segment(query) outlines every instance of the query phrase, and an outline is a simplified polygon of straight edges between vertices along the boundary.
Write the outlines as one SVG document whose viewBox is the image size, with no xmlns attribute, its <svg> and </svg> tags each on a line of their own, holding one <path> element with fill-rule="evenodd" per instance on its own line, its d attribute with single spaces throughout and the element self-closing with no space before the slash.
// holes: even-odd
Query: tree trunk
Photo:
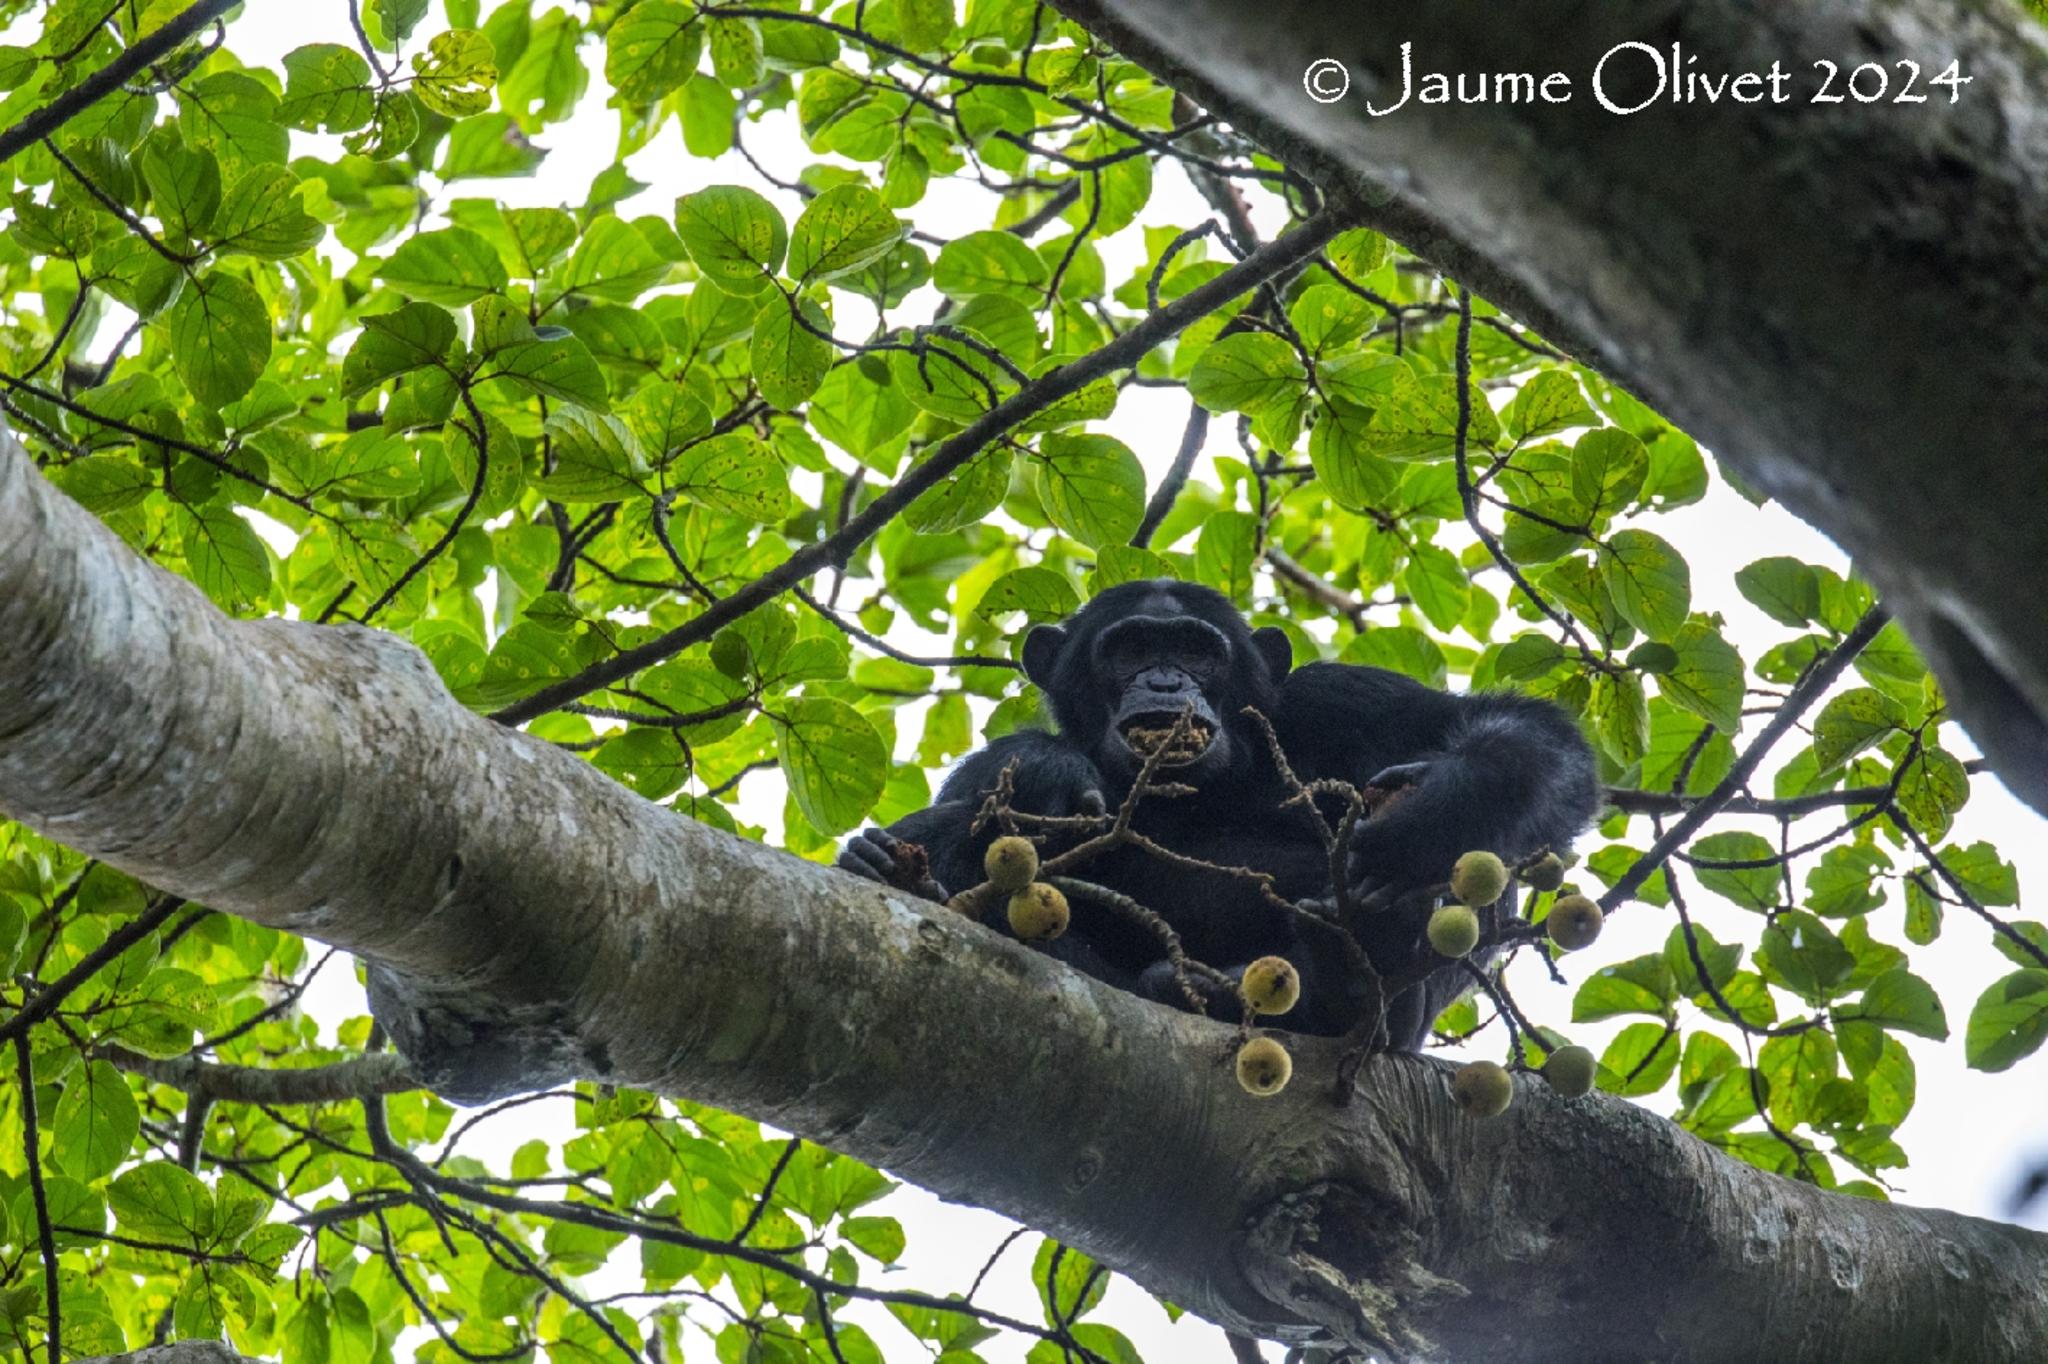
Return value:
<svg viewBox="0 0 2048 1364">
<path fill-rule="evenodd" d="M 1532 7 L 1444 4 L 1362 8 L 1310 0 L 1054 0 L 1060 9 L 1325 184 L 1346 184 L 1375 205 L 1384 229 L 1643 397 L 1849 551 L 1932 663 L 1958 713 L 2012 790 L 2048 814 L 2048 519 L 2042 516 L 2042 433 L 2048 425 L 2048 60 L 2042 29 L 2013 6 L 1910 0 L 1824 0 L 1801 4 L 1562 1 Z M 1661 102 L 1624 117 L 1597 104 L 1592 80 L 1603 53 L 1635 41 L 1691 74 L 1783 71 L 1784 103 Z M 1569 103 L 1423 104 L 1427 73 L 1569 75 Z M 1654 93 L 1650 56 L 1629 49 L 1605 69 L 1607 97 L 1623 108 Z M 1818 103 L 1826 59 L 1840 69 L 1825 93 L 1842 96 L 1858 64 L 1875 63 L 1890 85 L 1883 102 Z M 1308 97 L 1306 68 L 1325 59 L 1344 64 L 1351 90 L 1328 105 Z M 1403 43 L 1411 43 L 1416 96 L 1401 107 Z M 1952 59 L 1969 84 L 1933 86 Z M 1319 90 L 1337 90 L 1336 68 L 1325 68 Z"/>
<path fill-rule="evenodd" d="M 1333 1338 L 1397 1360 L 2038 1360 L 2048 1349 L 2048 1237 L 1972 1219 L 1833 1196 L 1737 1164 L 1640 1108 L 1604 1097 L 1568 1103 L 1526 1076 L 1506 1117 L 1475 1123 L 1452 1106 L 1440 1061 L 1379 1058 L 1347 1104 L 1335 1101 L 1338 1043 L 1295 1037 L 1296 1080 L 1275 1100 L 1248 1098 L 1231 1073 L 1235 1030 L 1119 993 L 956 915 L 708 828 L 634 796 L 583 760 L 466 711 L 407 642 L 362 628 L 229 619 L 50 487 L 9 437 L 0 446 L 0 746 L 0 812 L 180 896 L 360 952 L 371 962 L 379 1015 L 430 1084 L 467 1101 L 578 1077 L 646 1088 L 735 1110 L 852 1154 L 944 1195 L 1024 1220 L 1226 1327 L 1268 1339 Z"/>
</svg>

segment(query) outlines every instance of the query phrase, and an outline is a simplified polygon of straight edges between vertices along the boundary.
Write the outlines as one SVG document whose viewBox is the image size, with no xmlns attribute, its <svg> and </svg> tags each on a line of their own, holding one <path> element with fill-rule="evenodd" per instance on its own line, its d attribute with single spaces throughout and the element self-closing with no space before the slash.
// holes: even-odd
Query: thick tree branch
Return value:
<svg viewBox="0 0 2048 1364">
<path fill-rule="evenodd" d="M 101 1054 L 120 1069 L 186 1092 L 196 1099 L 271 1105 L 317 1104 L 420 1089 L 423 1084 L 403 1057 L 389 1053 L 371 1054 L 327 1065 L 298 1068 L 264 1068 L 216 1064 L 191 1056 L 169 1059 L 152 1058 L 120 1048 L 108 1048 Z"/>
<path fill-rule="evenodd" d="M 1297 1081 L 1275 1100 L 1250 1100 L 1231 1075 L 1236 1030 L 1110 989 L 959 916 L 710 829 L 636 797 L 586 763 L 467 711 L 408 644 L 363 628 L 228 619 L 46 484 L 11 439 L 0 448 L 0 737 L 0 811 L 170 891 L 254 921 L 319 937 L 369 957 L 377 1012 L 426 1082 L 469 1101 L 582 1076 L 717 1104 L 862 1158 L 940 1193 L 1020 1218 L 1227 1327 L 1267 1339 L 1325 1335 L 1395 1361 L 1736 1360 L 2037 1360 L 2048 1337 L 2048 1238 L 2009 1227 L 1827 1194 L 1735 1163 L 1642 1109 L 1606 1098 L 1570 1103 L 1526 1077 L 1507 1117 L 1483 1124 L 1459 1116 L 1438 1061 L 1383 1058 L 1364 1071 L 1362 1098 L 1340 1109 L 1328 1100 L 1343 1044 L 1295 1037 Z"/>
<path fill-rule="evenodd" d="M 2048 521 L 2014 511 L 2039 502 L 2038 436 L 2048 418 L 2048 312 L 2030 304 L 2048 281 L 2048 44 L 2017 5 L 1954 6 L 1933 0 L 1837 0 L 1801 5 L 1565 0 L 1505 21 L 1487 5 L 1413 5 L 1371 15 L 1316 0 L 1055 0 L 1057 7 L 1304 171 L 1371 204 L 1375 224 L 1653 404 L 1852 553 L 1942 678 L 1959 715 L 2012 790 L 2048 813 L 2048 640 L 2038 604 L 2048 597 Z M 1786 71 L 1785 102 L 1653 102 L 1629 117 L 1601 108 L 1591 86 L 1601 56 L 1624 41 L 1643 44 L 1604 72 L 1613 103 L 1653 95 L 1652 53 L 1699 74 Z M 1413 71 L 1485 79 L 1498 72 L 1566 73 L 1570 102 L 1403 103 L 1402 44 L 1412 43 Z M 1872 62 L 1892 83 L 1884 103 L 1816 102 L 1824 60 L 1843 73 Z M 1303 87 L 1309 65 L 1341 61 L 1352 83 L 1345 99 L 1318 104 Z M 1948 528 L 1939 536 L 1902 531 L 1901 517 Z M 1966 86 L 1928 85 L 1953 60 Z"/>
<path fill-rule="evenodd" d="M 77 1364 L 258 1364 L 218 1341 L 186 1340 L 122 1353 L 118 1355 L 93 1357 L 80 1360 Z"/>
</svg>

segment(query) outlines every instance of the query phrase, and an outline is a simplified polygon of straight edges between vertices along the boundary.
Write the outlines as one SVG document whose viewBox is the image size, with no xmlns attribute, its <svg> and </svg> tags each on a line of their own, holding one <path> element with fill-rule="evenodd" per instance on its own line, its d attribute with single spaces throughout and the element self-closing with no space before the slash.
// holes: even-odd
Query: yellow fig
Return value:
<svg viewBox="0 0 2048 1364">
<path fill-rule="evenodd" d="M 1565 869 L 1564 861 L 1554 853 L 1546 853 L 1520 872 L 1521 880 L 1536 890 L 1546 892 L 1555 891 L 1562 885 Z"/>
<path fill-rule="evenodd" d="M 1510 1106 L 1513 1096 L 1512 1078 L 1503 1066 L 1493 1062 L 1479 1061 L 1462 1066 L 1452 1079 L 1451 1088 L 1454 1099 L 1467 1115 L 1477 1118 L 1491 1118 L 1499 1115 Z"/>
<path fill-rule="evenodd" d="M 1496 854 L 1482 849 L 1464 853 L 1456 862 L 1450 880 L 1452 893 L 1467 906 L 1480 907 L 1492 904 L 1506 891 L 1509 879 L 1506 866 Z"/>
<path fill-rule="evenodd" d="M 1427 926 L 1427 937 L 1433 949 L 1446 958 L 1463 958 L 1477 946 L 1481 931 L 1478 916 L 1472 908 L 1463 904 L 1442 906 L 1432 914 Z"/>
<path fill-rule="evenodd" d="M 1598 905 L 1587 896 L 1574 894 L 1557 899 L 1545 921 L 1547 933 L 1557 946 L 1566 951 L 1576 951 L 1591 945 L 1599 936 L 1603 924 L 1604 916 Z"/>
<path fill-rule="evenodd" d="M 1236 1070 L 1238 1081 L 1248 1094 L 1258 1097 L 1271 1097 L 1284 1089 L 1291 1077 L 1292 1066 L 1291 1057 L 1283 1045 L 1271 1037 L 1255 1037 L 1243 1044 L 1236 1056 Z"/>
<path fill-rule="evenodd" d="M 1593 1090 L 1598 1065 L 1592 1052 L 1583 1046 L 1567 1045 L 1558 1048 L 1549 1055 L 1541 1071 L 1546 1081 L 1561 1095 L 1567 1098 L 1581 1097 Z"/>
<path fill-rule="evenodd" d="M 1027 838 L 1013 835 L 997 838 L 985 852 L 984 867 L 988 879 L 999 890 L 1007 894 L 1016 894 L 1032 884 L 1038 873 L 1039 857 L 1035 845 Z"/>
<path fill-rule="evenodd" d="M 1284 1014 L 1294 1007 L 1300 997 L 1300 979 L 1296 968 L 1286 959 L 1276 956 L 1267 956 L 1255 960 L 1246 968 L 1241 984 L 1242 995 L 1254 1013 L 1265 1015 Z"/>
<path fill-rule="evenodd" d="M 1071 916 L 1065 896 L 1056 888 L 1046 883 L 1033 883 L 1010 898 L 1007 911 L 1008 923 L 1018 938 L 1027 941 L 1046 941 L 1059 937 L 1067 928 Z"/>
</svg>

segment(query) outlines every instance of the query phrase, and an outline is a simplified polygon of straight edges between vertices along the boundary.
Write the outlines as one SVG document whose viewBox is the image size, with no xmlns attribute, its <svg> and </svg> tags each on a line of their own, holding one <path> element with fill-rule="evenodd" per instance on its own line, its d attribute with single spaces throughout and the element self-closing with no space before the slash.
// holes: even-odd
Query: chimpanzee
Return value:
<svg viewBox="0 0 2048 1364">
<path fill-rule="evenodd" d="M 849 840 L 838 866 L 937 899 L 982 882 L 984 852 L 1000 829 L 971 829 L 985 796 L 1013 763 L 1012 809 L 1047 816 L 1117 810 L 1151 750 L 1186 712 L 1191 732 L 1152 776 L 1192 791 L 1140 799 L 1132 827 L 1164 847 L 1210 864 L 1268 872 L 1279 895 L 1293 902 L 1331 895 L 1331 865 L 1312 815 L 1289 798 L 1264 731 L 1241 711 L 1249 705 L 1268 717 L 1298 780 L 1330 778 L 1395 794 L 1380 814 L 1356 824 L 1345 862 L 1350 888 L 1360 894 L 1443 882 L 1463 851 L 1486 848 L 1511 861 L 1548 847 L 1562 854 L 1599 805 L 1593 757 L 1571 717 L 1550 703 L 1510 693 L 1447 694 L 1385 669 L 1318 662 L 1293 670 L 1289 638 L 1277 628 L 1251 629 L 1227 598 L 1205 587 L 1164 579 L 1120 584 L 1099 594 L 1064 625 L 1034 628 L 1023 645 L 1024 670 L 1046 695 L 1059 732 L 1023 731 L 993 741 L 956 767 L 929 808 Z M 1300 1032 L 1342 1033 L 1362 1015 L 1362 981 L 1326 920 L 1274 904 L 1253 881 L 1170 862 L 1128 844 L 1074 869 L 1073 875 L 1121 893 L 1156 911 L 1179 935 L 1185 955 L 1233 974 L 1267 953 L 1290 958 L 1302 976 L 1301 1002 L 1277 1023 Z M 1127 916 L 1076 897 L 1069 930 L 1047 950 L 1078 969 L 1163 1002 L 1180 998 L 1158 936 Z M 1389 1004 L 1387 1038 L 1396 1049 L 1419 1049 L 1435 1016 L 1470 983 L 1464 971 L 1448 966 Z M 1360 944 L 1380 971 L 1396 975 L 1423 961 L 1425 910 L 1368 916 Z M 930 876 L 918 879 L 903 844 L 921 845 Z M 1218 999 L 1212 1013 L 1230 1017 L 1235 1001 Z"/>
</svg>

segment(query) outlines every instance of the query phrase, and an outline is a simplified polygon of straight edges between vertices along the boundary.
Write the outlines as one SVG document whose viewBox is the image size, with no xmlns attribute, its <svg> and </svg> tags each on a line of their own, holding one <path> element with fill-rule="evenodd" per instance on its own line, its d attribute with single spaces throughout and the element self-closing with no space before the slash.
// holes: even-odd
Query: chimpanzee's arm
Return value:
<svg viewBox="0 0 2048 1364">
<path fill-rule="evenodd" d="M 885 831 L 867 831 L 850 840 L 837 861 L 842 869 L 942 899 L 985 880 L 982 862 L 987 846 L 1001 832 L 990 825 L 977 834 L 972 829 L 987 794 L 996 788 L 1003 770 L 1014 765 L 1012 809 L 1028 813 L 1058 816 L 1102 812 L 1101 777 L 1091 761 L 1055 735 L 1040 731 L 1023 731 L 995 740 L 966 759 L 948 776 L 932 806 L 902 818 Z M 898 843 L 920 847 L 935 885 L 919 886 L 890 873 L 902 863 Z"/>
<path fill-rule="evenodd" d="M 1600 798 L 1593 757 L 1571 716 L 1549 702 L 1501 691 L 1452 696 L 1400 675 L 1374 668 L 1316 664 L 1289 675 L 1275 721 L 1296 767 L 1359 784 L 1409 788 L 1384 813 L 1357 826 L 1350 851 L 1350 880 L 1416 884 L 1444 879 L 1461 853 L 1482 847 L 1514 860 L 1546 846 L 1564 850 L 1595 816 Z"/>
</svg>

